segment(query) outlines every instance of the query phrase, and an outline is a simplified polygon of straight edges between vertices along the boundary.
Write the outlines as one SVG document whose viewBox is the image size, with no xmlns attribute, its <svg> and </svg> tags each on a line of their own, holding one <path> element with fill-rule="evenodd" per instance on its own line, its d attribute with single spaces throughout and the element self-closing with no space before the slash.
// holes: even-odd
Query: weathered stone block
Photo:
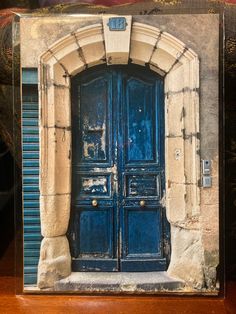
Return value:
<svg viewBox="0 0 236 314">
<path fill-rule="evenodd" d="M 142 24 L 137 23 L 133 23 L 132 30 L 131 38 L 130 57 L 133 63 L 136 63 L 142 65 L 149 62 L 154 50 L 158 37 L 160 33 L 158 30 L 150 26 L 146 25 L 146 32 L 143 32 L 142 25 Z"/>
<path fill-rule="evenodd" d="M 200 192 L 197 183 L 196 184 L 192 183 L 187 183 L 186 186 L 186 195 L 185 199 L 186 209 L 186 215 L 189 217 L 198 217 L 200 214 Z"/>
<path fill-rule="evenodd" d="M 98 64 L 104 63 L 105 53 L 105 48 L 104 39 L 102 31 L 102 24 L 98 24 L 97 27 L 92 26 L 78 32 L 76 35 L 78 42 L 79 45 L 82 49 L 81 53 L 82 53 L 87 65 L 92 66 Z"/>
<path fill-rule="evenodd" d="M 218 252 L 219 244 L 219 232 L 214 229 L 213 228 L 217 226 L 212 226 L 212 228 L 211 227 L 202 231 L 202 240 L 205 253 L 205 264 L 209 266 L 217 266 L 219 262 L 219 250 Z M 211 253 L 214 252 L 214 254 Z M 211 262 L 214 261 L 214 263 Z"/>
<path fill-rule="evenodd" d="M 67 35 L 64 43 L 58 42 L 53 49 L 50 49 L 48 50 L 52 57 L 57 62 L 67 56 L 73 51 L 75 51 L 78 49 L 78 45 L 73 34 L 68 34 L 70 35 Z"/>
<path fill-rule="evenodd" d="M 67 240 L 66 236 L 59 236 L 61 237 L 48 238 L 44 238 L 41 243 L 40 258 L 38 268 L 38 287 L 42 289 L 49 288 L 53 287 L 55 282 L 70 275 L 71 271 L 71 259 L 68 240 Z"/>
<path fill-rule="evenodd" d="M 71 195 L 64 194 L 62 195 L 40 195 L 40 204 L 41 232 L 44 237 L 55 237 L 65 235 L 67 231 L 70 215 L 70 211 Z"/>
<path fill-rule="evenodd" d="M 219 220 L 218 203 L 215 204 L 209 205 L 207 205 L 201 204 L 201 221 L 203 230 L 210 231 L 215 230 L 213 231 L 218 233 L 219 225 Z"/>
<path fill-rule="evenodd" d="M 175 137 L 167 137 L 165 143 L 166 149 L 165 147 L 166 161 L 166 181 L 169 187 L 172 183 L 180 184 L 184 184 L 185 183 L 184 162 L 186 157 L 184 154 L 184 141 L 182 137 L 177 137 L 173 136 Z"/>
<path fill-rule="evenodd" d="M 165 53 L 167 52 L 159 48 L 156 48 L 151 58 L 150 63 L 156 66 L 161 69 L 165 72 L 167 73 L 171 68 L 174 63 L 175 63 L 176 59 L 169 54 Z"/>
<path fill-rule="evenodd" d="M 179 79 L 180 77 L 183 78 L 184 74 L 184 70 L 181 63 L 179 61 L 173 68 L 166 76 L 165 83 L 165 92 L 166 94 L 171 93 L 169 94 L 174 93 L 183 92 L 184 84 L 184 83 L 183 79 Z"/>
<path fill-rule="evenodd" d="M 199 138 L 199 92 L 197 91 L 186 88 L 187 89 L 184 89 L 183 97 L 184 115 L 184 124 L 185 134 L 187 135 L 191 135 L 195 136 Z"/>
<path fill-rule="evenodd" d="M 69 87 L 70 87 L 70 76 L 74 75 L 79 72 L 85 69 L 85 60 L 78 46 L 77 46 L 76 50 L 70 53 L 61 59 L 60 58 L 59 62 L 55 64 L 54 69 L 54 83 L 57 85 L 61 86 L 65 85 Z"/>
<path fill-rule="evenodd" d="M 69 102 L 70 102 L 70 92 L 69 88 L 59 86 L 54 88 L 55 97 L 56 105 L 55 105 L 57 109 L 56 108 L 55 117 L 55 124 L 53 124 L 57 127 L 67 128 L 70 127 L 71 123 L 71 108 L 67 106 L 64 105 Z"/>
<path fill-rule="evenodd" d="M 167 214 L 167 218 L 170 223 L 174 223 L 174 224 L 183 222 L 186 218 L 186 208 L 185 200 L 186 190 L 186 186 L 183 184 L 178 184 L 167 182 L 166 191 L 167 191 L 166 206 Z"/>
<path fill-rule="evenodd" d="M 187 285 L 196 289 L 201 289 L 204 285 L 204 268 L 203 270 L 204 262 L 204 258 L 203 249 L 201 241 L 201 235 L 199 231 L 185 229 L 172 225 L 171 228 L 172 250 L 171 261 L 167 272 L 171 276 L 179 278 L 185 281 Z"/>
<path fill-rule="evenodd" d="M 126 29 L 123 31 L 110 31 L 108 23 L 109 23 L 109 19 L 113 16 L 103 16 L 103 25 L 106 53 L 106 57 L 107 63 L 108 65 L 113 64 L 126 64 L 128 63 L 130 47 L 130 43 L 131 27 L 132 17 L 130 16 L 123 16 L 126 20 Z"/>
<path fill-rule="evenodd" d="M 166 132 L 166 136 L 179 137 L 183 137 L 184 124 L 185 110 L 184 112 L 183 101 L 183 93 L 181 92 L 177 93 L 173 93 L 173 95 L 170 91 L 166 97 L 166 109 L 168 113 L 166 119 L 167 127 L 168 125 Z"/>
<path fill-rule="evenodd" d="M 161 35 L 160 39 L 158 42 L 157 47 L 163 50 L 168 52 L 168 55 L 172 56 L 173 59 L 176 60 L 180 58 L 185 48 L 185 45 L 179 40 L 175 37 L 168 33 L 164 32 Z"/>
<path fill-rule="evenodd" d="M 185 163 L 184 168 L 185 166 L 185 172 L 186 182 L 190 183 L 191 184 L 199 185 L 200 175 L 200 158 L 199 154 L 200 146 L 199 136 L 198 134 L 190 133 L 184 133 L 184 139 L 185 137 L 184 144 L 184 151 L 185 156 L 187 156 L 190 158 L 185 158 Z"/>
<path fill-rule="evenodd" d="M 42 195 L 63 194 L 70 193 L 71 189 L 71 130 L 67 128 L 45 128 L 41 131 L 43 134 L 41 144 L 41 161 L 40 159 L 41 167 L 41 172 L 40 191 Z"/>
<path fill-rule="evenodd" d="M 216 205 L 218 208 L 219 200 L 219 189 L 214 187 L 210 188 L 206 188 L 201 190 L 201 203 L 203 206 L 202 210 L 206 209 L 204 208 L 205 206 L 203 205 Z M 216 209 L 214 210 L 215 214 L 218 214 L 218 209 Z"/>
<path fill-rule="evenodd" d="M 102 41 L 98 42 L 97 41 L 96 45 L 93 44 L 82 47 L 83 54 L 86 61 L 86 63 L 88 66 L 89 67 L 96 65 L 102 64 L 104 63 L 105 55 L 104 42 Z"/>
</svg>

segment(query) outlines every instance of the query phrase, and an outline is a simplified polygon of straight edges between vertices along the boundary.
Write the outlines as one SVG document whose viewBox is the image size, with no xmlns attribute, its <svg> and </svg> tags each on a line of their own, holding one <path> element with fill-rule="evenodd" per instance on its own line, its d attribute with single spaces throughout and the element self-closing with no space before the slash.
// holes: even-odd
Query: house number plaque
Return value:
<svg viewBox="0 0 236 314">
<path fill-rule="evenodd" d="M 125 31 L 126 29 L 127 24 L 126 22 L 126 18 L 124 17 L 115 17 L 113 18 L 109 18 L 109 21 L 107 25 L 109 26 L 109 30 L 112 31 Z"/>
</svg>

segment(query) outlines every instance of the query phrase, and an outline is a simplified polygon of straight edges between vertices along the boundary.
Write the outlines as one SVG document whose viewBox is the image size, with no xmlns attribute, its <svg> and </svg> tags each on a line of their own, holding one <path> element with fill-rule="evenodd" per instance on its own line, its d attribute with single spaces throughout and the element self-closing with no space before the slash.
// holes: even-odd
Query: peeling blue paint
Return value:
<svg viewBox="0 0 236 314">
<path fill-rule="evenodd" d="M 163 249 L 163 243 L 167 236 L 168 230 L 167 224 L 163 222 L 165 209 L 161 203 L 164 186 L 164 112 L 163 99 L 164 95 L 162 79 L 152 72 L 138 66 L 101 66 L 96 69 L 88 70 L 72 79 L 72 166 L 72 213 L 68 235 L 70 239 L 72 254 L 72 270 L 77 271 L 144 271 L 165 270 L 167 266 L 167 258 Z M 141 207 L 140 200 L 145 200 L 145 206 Z"/>
</svg>

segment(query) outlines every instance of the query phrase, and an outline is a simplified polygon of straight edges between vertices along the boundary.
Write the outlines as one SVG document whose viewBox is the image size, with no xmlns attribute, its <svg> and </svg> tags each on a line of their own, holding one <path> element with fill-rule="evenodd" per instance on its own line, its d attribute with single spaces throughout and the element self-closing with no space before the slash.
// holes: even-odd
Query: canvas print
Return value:
<svg viewBox="0 0 236 314">
<path fill-rule="evenodd" d="M 219 14 L 197 14 L 139 15 L 127 11 L 108 14 L 75 14 L 53 15 L 21 14 L 18 21 L 21 65 L 23 204 L 24 292 L 117 293 L 203 293 L 217 295 L 219 290 L 219 131 Z"/>
</svg>

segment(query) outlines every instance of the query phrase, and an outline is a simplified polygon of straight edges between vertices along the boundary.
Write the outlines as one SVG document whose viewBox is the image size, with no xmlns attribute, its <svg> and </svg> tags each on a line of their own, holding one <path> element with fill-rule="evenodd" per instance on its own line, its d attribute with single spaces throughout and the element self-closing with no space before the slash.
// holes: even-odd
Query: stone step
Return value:
<svg viewBox="0 0 236 314">
<path fill-rule="evenodd" d="M 164 291 L 174 291 L 179 290 L 185 286 L 184 282 L 178 279 L 172 278 L 165 272 L 118 272 L 114 273 L 110 272 L 74 272 L 66 278 L 56 282 L 54 288 L 55 291 L 90 292 L 108 292 L 119 293 L 123 292 L 132 293 L 143 293 L 141 292 L 154 293 Z"/>
</svg>

